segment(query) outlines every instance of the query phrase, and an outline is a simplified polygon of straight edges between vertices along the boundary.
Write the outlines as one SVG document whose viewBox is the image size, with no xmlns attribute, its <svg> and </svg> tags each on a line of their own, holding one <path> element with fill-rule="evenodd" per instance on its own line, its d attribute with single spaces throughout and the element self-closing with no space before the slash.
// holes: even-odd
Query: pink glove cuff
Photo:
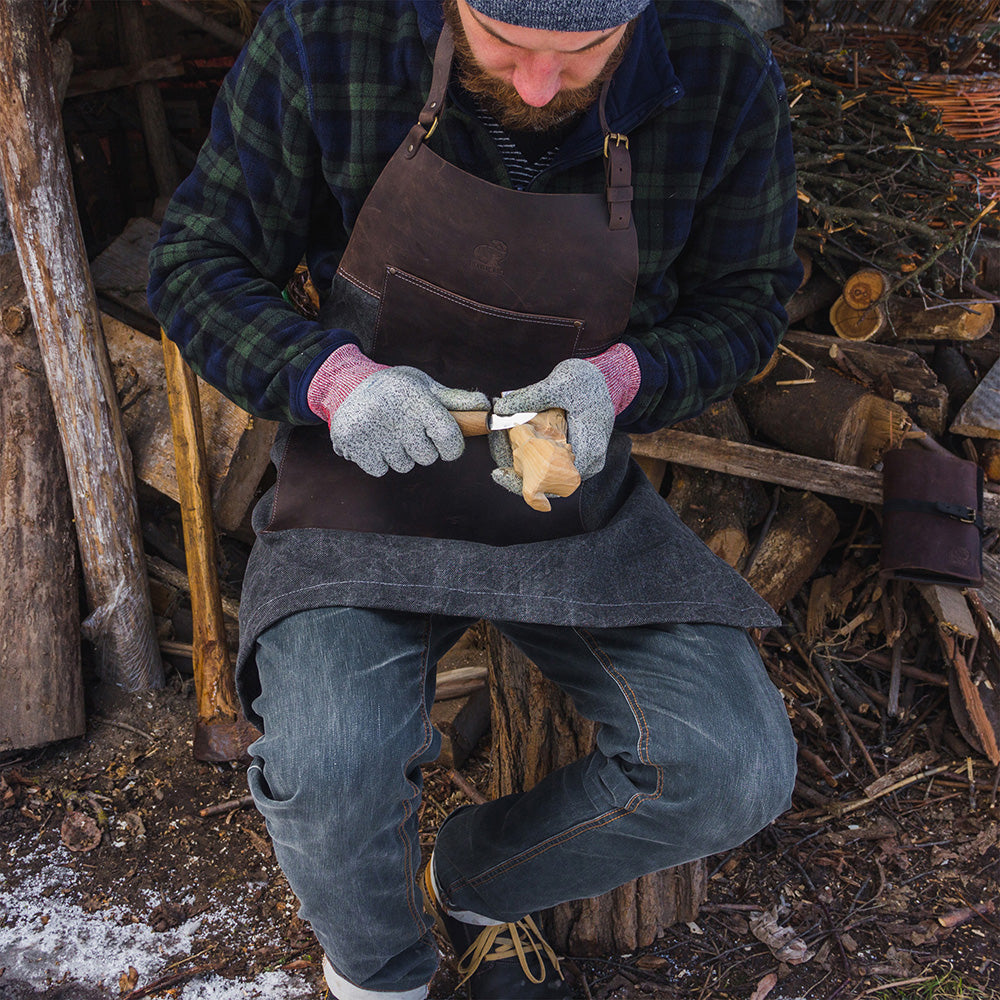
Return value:
<svg viewBox="0 0 1000 1000">
<path fill-rule="evenodd" d="M 355 344 L 347 344 L 334 351 L 319 368 L 311 380 L 307 393 L 307 402 L 311 410 L 329 423 L 337 409 L 354 389 L 369 376 L 390 366 L 378 364 L 365 356 Z"/>
<path fill-rule="evenodd" d="M 599 355 L 586 359 L 596 366 L 605 378 L 616 416 L 625 410 L 635 397 L 641 384 L 641 370 L 635 354 L 626 344 L 618 343 Z"/>
</svg>

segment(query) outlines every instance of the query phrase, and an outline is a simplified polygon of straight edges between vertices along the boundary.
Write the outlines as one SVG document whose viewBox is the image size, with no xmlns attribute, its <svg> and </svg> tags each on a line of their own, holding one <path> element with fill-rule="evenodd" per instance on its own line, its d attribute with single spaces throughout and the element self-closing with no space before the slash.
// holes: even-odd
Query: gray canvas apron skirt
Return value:
<svg viewBox="0 0 1000 1000">
<path fill-rule="evenodd" d="M 242 590 L 238 684 L 246 712 L 258 689 L 253 659 L 256 636 L 289 614 L 313 608 L 340 605 L 605 628 L 663 622 L 707 622 L 746 627 L 778 624 L 779 620 L 743 579 L 685 527 L 631 459 L 628 435 L 613 433 L 605 467 L 568 498 L 553 498 L 551 512 L 536 512 L 490 479 L 493 463 L 485 437 L 468 439 L 461 459 L 374 478 L 333 453 L 326 426 L 285 428 L 275 446 L 277 482 L 253 512 L 257 536 Z M 631 214 L 631 166 L 625 137 L 610 134 L 605 117 L 606 84 L 598 104 L 605 135 L 606 191 L 589 194 L 539 194 L 514 191 L 474 177 L 437 156 L 425 143 L 443 107 L 453 52 L 450 30 L 446 26 L 437 47 L 430 95 L 415 125 L 384 169 L 360 211 L 321 320 L 353 330 L 367 356 L 386 365 L 412 365 L 449 387 L 480 390 L 490 396 L 543 379 L 561 359 L 596 355 L 620 340 L 627 324 L 638 271 L 637 237 Z"/>
</svg>

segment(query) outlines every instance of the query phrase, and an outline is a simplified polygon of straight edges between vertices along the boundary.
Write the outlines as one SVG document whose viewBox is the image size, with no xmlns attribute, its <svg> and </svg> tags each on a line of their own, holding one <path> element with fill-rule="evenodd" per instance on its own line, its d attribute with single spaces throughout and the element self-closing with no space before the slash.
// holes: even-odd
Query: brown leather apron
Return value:
<svg viewBox="0 0 1000 1000">
<path fill-rule="evenodd" d="M 605 132 L 606 192 L 590 194 L 540 194 L 514 191 L 474 177 L 437 156 L 425 143 L 442 109 L 453 57 L 453 39 L 446 25 L 438 44 L 430 93 L 418 121 L 380 175 L 361 209 L 337 275 L 379 301 L 373 342 L 361 337 L 371 358 L 386 365 L 413 365 L 449 387 L 481 390 L 491 397 L 544 378 L 561 359 L 595 355 L 619 340 L 628 320 L 638 272 L 637 238 L 631 215 L 631 168 L 626 137 L 609 133 L 604 111 L 607 83 L 599 98 L 600 121 Z M 539 513 L 491 481 L 492 462 L 486 438 L 469 439 L 461 459 L 374 478 L 333 453 L 325 426 L 293 429 L 280 464 L 268 532 L 294 528 L 320 528 L 454 539 L 500 545 L 565 537 L 583 531 L 579 496 L 553 500 L 552 512 Z"/>
</svg>

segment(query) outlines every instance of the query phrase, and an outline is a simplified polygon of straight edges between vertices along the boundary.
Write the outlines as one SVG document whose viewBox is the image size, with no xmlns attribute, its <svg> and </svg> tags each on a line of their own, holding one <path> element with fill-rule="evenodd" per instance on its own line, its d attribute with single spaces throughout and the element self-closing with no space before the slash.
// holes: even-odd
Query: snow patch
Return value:
<svg viewBox="0 0 1000 1000">
<path fill-rule="evenodd" d="M 139 986 L 183 969 L 178 960 L 199 951 L 195 941 L 209 929 L 227 928 L 238 934 L 246 918 L 214 900 L 211 911 L 195 917 L 170 930 L 155 933 L 145 923 L 134 923 L 126 907 L 112 906 L 90 913 L 63 896 L 68 886 L 86 890 L 82 875 L 64 863 L 68 857 L 62 848 L 47 854 L 39 849 L 21 854 L 23 868 L 29 870 L 41 861 L 41 871 L 24 877 L 15 888 L 5 887 L 0 900 L 0 983 L 18 980 L 43 990 L 55 983 L 77 982 L 88 987 L 102 988 L 117 997 L 119 977 L 134 967 L 139 975 Z M 175 995 L 181 1000 L 248 1000 L 259 997 L 274 1000 L 295 1000 L 315 995 L 309 984 L 290 974 L 272 970 L 251 983 L 214 976 L 188 980 Z"/>
</svg>

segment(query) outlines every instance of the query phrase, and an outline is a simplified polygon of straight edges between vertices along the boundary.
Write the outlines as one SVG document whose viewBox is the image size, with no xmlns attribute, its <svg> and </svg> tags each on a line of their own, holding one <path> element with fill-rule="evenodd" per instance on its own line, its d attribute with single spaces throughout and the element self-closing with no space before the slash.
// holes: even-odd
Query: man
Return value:
<svg viewBox="0 0 1000 1000">
<path fill-rule="evenodd" d="M 531 912 L 740 844 L 788 806 L 795 751 L 783 705 L 744 629 L 777 621 L 749 587 L 684 528 L 630 460 L 628 437 L 693 415 L 755 373 L 772 353 L 787 321 L 782 305 L 797 285 L 795 190 L 784 87 L 768 51 L 725 8 L 705 0 L 423 0 L 291 0 L 268 7 L 219 95 L 209 140 L 172 203 L 151 260 L 150 305 L 198 372 L 250 411 L 285 422 L 275 450 L 278 482 L 255 510 L 256 543 L 243 589 L 238 685 L 247 715 L 262 729 L 248 777 L 283 868 L 325 952 L 325 977 L 338 1000 L 421 1000 L 437 962 L 431 918 L 449 934 L 475 999 L 571 996 L 555 955 L 539 937 Z M 491 619 L 600 726 L 595 753 L 553 774 L 529 793 L 455 811 L 444 823 L 422 875 L 417 823 L 421 765 L 434 759 L 441 739 L 429 722 L 436 660 L 479 618 Z M 582 486 L 543 514 L 525 505 L 505 430 L 465 440 L 453 413 L 477 409 L 508 416 L 561 408 Z M 301 318 L 280 292 L 303 257 L 323 300 L 318 320 Z"/>
</svg>

